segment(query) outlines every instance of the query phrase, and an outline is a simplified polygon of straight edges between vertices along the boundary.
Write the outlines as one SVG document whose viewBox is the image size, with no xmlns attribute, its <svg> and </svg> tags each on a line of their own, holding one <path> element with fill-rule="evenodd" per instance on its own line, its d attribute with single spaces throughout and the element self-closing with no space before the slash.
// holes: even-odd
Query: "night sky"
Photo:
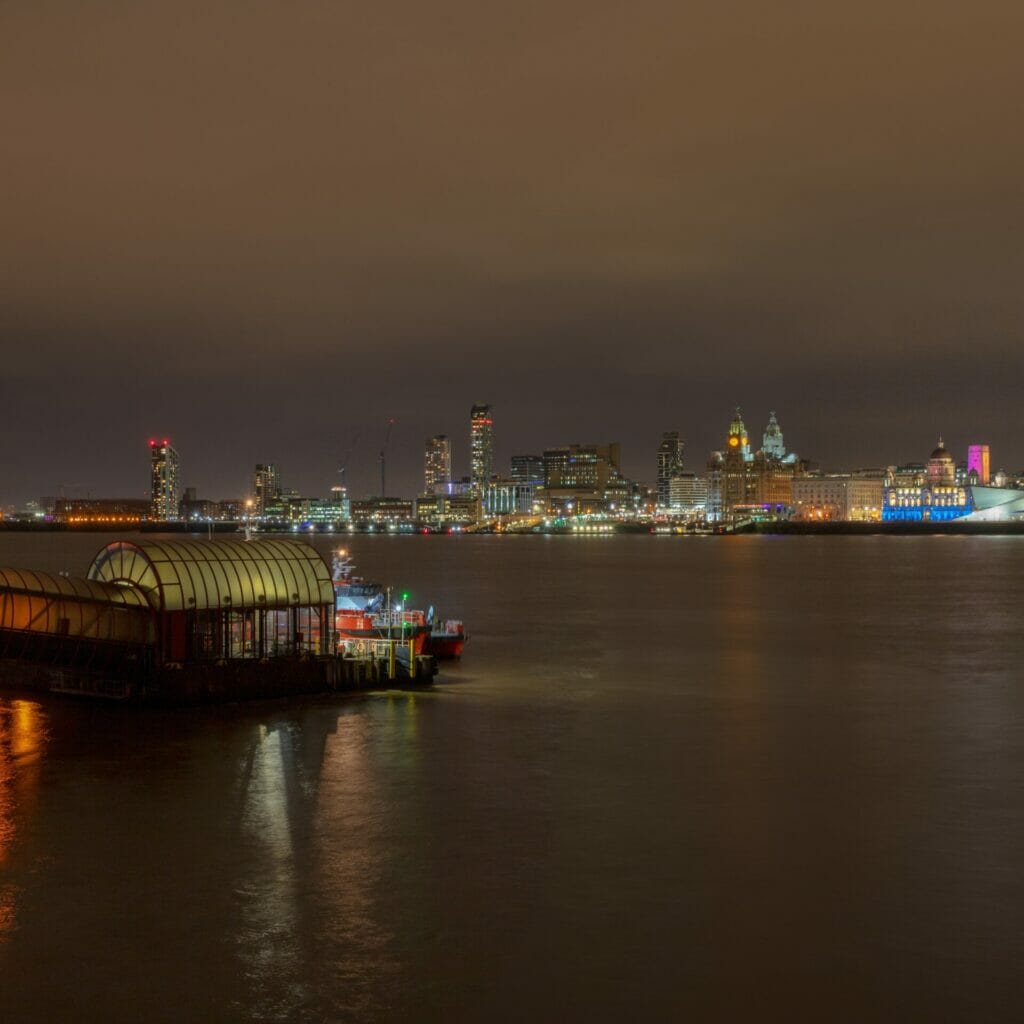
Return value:
<svg viewBox="0 0 1024 1024">
<path fill-rule="evenodd" d="M 651 481 L 660 432 L 679 428 L 688 442 L 688 468 L 700 471 L 739 403 L 755 441 L 775 408 L 790 446 L 830 470 L 926 458 L 940 432 L 959 458 L 973 440 L 992 444 L 994 469 L 1024 467 L 1020 406 L 1024 349 L 1024 6 L 1004 3 L 531 2 L 189 2 L 12 0 L 0 6 L 0 501 L 50 494 L 145 495 L 149 436 L 169 436 L 182 453 L 184 482 L 215 499 L 245 492 L 253 462 L 277 461 L 287 485 L 325 495 L 345 454 L 353 494 L 376 491 L 377 454 L 389 415 L 395 417 L 388 490 L 413 494 L 421 479 L 423 438 L 437 431 L 454 436 L 456 473 L 468 472 L 468 411 L 476 400 L 495 404 L 497 469 L 514 453 L 575 441 L 621 439 L 626 473 Z"/>
</svg>

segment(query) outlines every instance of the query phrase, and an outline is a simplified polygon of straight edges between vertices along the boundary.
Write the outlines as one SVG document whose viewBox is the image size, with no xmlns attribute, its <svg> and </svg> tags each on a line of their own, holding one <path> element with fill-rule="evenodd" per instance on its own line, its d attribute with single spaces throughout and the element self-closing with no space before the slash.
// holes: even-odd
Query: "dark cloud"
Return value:
<svg viewBox="0 0 1024 1024">
<path fill-rule="evenodd" d="M 372 489 L 384 419 L 397 415 L 392 478 L 405 491 L 416 487 L 423 436 L 441 430 L 463 440 L 470 403 L 487 398 L 496 403 L 499 455 L 585 438 L 621 437 L 629 471 L 648 478 L 659 431 L 682 428 L 700 464 L 741 402 L 755 436 L 773 407 L 795 447 L 831 466 L 881 463 L 926 453 L 940 430 L 953 445 L 990 440 L 996 464 L 1024 463 L 1013 415 L 1021 374 L 1024 143 L 1019 140 L 1024 86 L 1019 54 L 1024 15 L 1016 3 L 882 4 L 642 3 L 624 4 L 413 2 L 62 3 L 37 0 L 0 7 L 0 337 L 4 358 L 1 497 L 18 499 L 80 476 L 96 493 L 145 489 L 145 437 L 169 432 L 180 444 L 189 481 L 216 495 L 243 487 L 252 461 L 276 459 L 300 489 L 325 492 L 356 432 L 349 477 L 356 489 Z"/>
</svg>

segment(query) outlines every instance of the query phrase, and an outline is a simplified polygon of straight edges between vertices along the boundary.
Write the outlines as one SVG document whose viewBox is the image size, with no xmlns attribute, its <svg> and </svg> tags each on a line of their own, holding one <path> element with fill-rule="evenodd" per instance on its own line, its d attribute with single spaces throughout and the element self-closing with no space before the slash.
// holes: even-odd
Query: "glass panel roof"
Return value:
<svg viewBox="0 0 1024 1024">
<path fill-rule="evenodd" d="M 148 609 L 148 604 L 144 595 L 134 588 L 113 583 L 78 577 L 61 576 L 33 570 L 6 568 L 0 568 L 0 592 L 36 595 L 47 598 L 84 601 L 118 605 L 122 607 Z"/>
<path fill-rule="evenodd" d="M 330 571 L 320 554 L 308 544 L 288 539 L 246 540 L 117 541 L 107 545 L 97 555 L 89 571 L 89 580 L 132 584 L 145 592 L 154 608 L 163 611 L 223 608 L 274 608 L 334 605 L 334 594 Z"/>
</svg>

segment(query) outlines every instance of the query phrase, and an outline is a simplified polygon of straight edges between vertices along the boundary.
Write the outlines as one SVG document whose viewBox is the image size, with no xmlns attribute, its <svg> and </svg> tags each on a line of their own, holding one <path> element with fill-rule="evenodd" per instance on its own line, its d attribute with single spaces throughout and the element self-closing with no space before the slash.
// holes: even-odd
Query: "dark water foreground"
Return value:
<svg viewBox="0 0 1024 1024">
<path fill-rule="evenodd" d="M 465 663 L 447 672 L 433 691 L 161 713 L 0 697 L 0 1021 L 583 1020 L 1017 1020 L 1024 987 L 1024 539 L 987 537 L 481 538 L 358 538 L 348 542 L 363 569 L 467 618 L 472 636 Z M 0 563 L 81 571 L 104 537 L 0 537 Z"/>
</svg>

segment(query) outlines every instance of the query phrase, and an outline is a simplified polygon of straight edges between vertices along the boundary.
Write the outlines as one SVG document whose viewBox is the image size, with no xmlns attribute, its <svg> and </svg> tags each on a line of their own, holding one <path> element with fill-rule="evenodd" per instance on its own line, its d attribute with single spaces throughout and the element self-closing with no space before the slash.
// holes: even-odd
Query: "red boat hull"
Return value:
<svg viewBox="0 0 1024 1024">
<path fill-rule="evenodd" d="M 461 658 L 467 638 L 462 634 L 431 634 L 427 641 L 424 652 L 438 659 L 444 659 L 448 660 Z"/>
</svg>

